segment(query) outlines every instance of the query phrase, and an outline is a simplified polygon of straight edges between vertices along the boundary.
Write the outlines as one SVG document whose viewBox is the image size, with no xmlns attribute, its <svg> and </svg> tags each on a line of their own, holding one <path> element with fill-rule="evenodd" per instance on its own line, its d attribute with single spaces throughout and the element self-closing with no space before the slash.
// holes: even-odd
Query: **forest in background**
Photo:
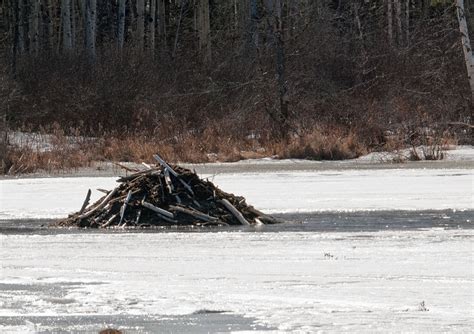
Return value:
<svg viewBox="0 0 474 334">
<path fill-rule="evenodd" d="M 352 158 L 374 150 L 391 150 L 422 145 L 434 147 L 451 143 L 472 143 L 472 91 L 474 62 L 468 41 L 473 29 L 473 5 L 467 0 L 156 0 L 0 0 L 0 89 L 3 142 L 0 146 L 3 172 L 25 172 L 40 168 L 65 168 L 86 165 L 95 160 L 148 161 L 154 152 L 160 152 L 171 161 L 231 161 L 244 158 L 270 156 L 321 159 Z M 10 132 L 25 131 L 54 135 L 53 149 L 41 151 L 30 147 L 8 145 Z M 70 137 L 77 138 L 70 146 Z"/>
</svg>

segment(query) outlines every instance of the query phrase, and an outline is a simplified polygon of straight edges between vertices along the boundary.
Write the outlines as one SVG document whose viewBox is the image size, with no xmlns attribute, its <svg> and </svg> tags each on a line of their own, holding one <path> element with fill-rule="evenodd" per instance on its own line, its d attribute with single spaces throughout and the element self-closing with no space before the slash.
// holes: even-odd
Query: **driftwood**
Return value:
<svg viewBox="0 0 474 334">
<path fill-rule="evenodd" d="M 202 220 L 206 222 L 217 222 L 218 218 L 207 215 L 204 213 L 197 210 L 184 208 L 185 207 L 175 206 L 170 206 L 170 210 L 171 209 L 177 212 L 180 212 L 193 217 L 199 220 Z"/>
<path fill-rule="evenodd" d="M 142 202 L 142 206 L 151 210 L 152 210 L 161 215 L 167 217 L 171 219 L 173 219 L 175 218 L 174 214 L 168 211 L 157 207 L 151 204 L 144 201 Z"/>
<path fill-rule="evenodd" d="M 126 165 L 124 165 L 116 162 L 112 163 L 120 167 L 121 168 L 126 170 L 130 172 L 134 172 L 134 173 L 139 171 L 139 170 L 125 166 Z"/>
<path fill-rule="evenodd" d="M 99 226 L 102 228 L 104 228 L 109 226 L 112 222 L 118 215 L 119 214 L 114 214 L 103 224 Z"/>
<path fill-rule="evenodd" d="M 95 212 L 105 207 L 115 194 L 117 190 L 117 188 L 116 188 L 110 192 L 99 204 L 87 212 L 83 214 L 78 217 L 80 219 L 88 218 L 89 217 Z"/>
<path fill-rule="evenodd" d="M 194 193 L 192 189 L 186 182 L 182 180 L 176 172 L 157 154 L 155 154 L 154 157 L 165 169 L 181 182 L 182 185 L 188 190 L 191 195 L 194 195 Z"/>
<path fill-rule="evenodd" d="M 226 199 L 223 199 L 219 201 L 233 214 L 242 225 L 250 225 L 249 223 L 237 209 Z"/>
<path fill-rule="evenodd" d="M 141 163 L 141 164 L 148 169 L 152 169 L 152 167 L 144 162 Z"/>
<path fill-rule="evenodd" d="M 99 228 L 126 227 L 144 227 L 177 225 L 182 226 L 190 225 L 201 226 L 255 225 L 281 223 L 278 219 L 267 215 L 246 204 L 245 199 L 223 191 L 207 180 L 202 180 L 193 171 L 176 166 L 171 166 L 158 155 L 155 155 L 158 165 L 148 165 L 144 164 L 145 170 L 137 171 L 118 179 L 119 184 L 115 189 L 108 191 L 99 189 L 106 194 L 95 203 L 87 206 L 91 196 L 89 192 L 80 211 L 63 220 L 56 222 L 55 225 Z"/>
<path fill-rule="evenodd" d="M 91 196 L 91 189 L 88 189 L 88 191 L 85 199 L 81 208 L 79 212 L 82 213 L 83 213 L 85 209 L 86 209 L 89 204 Z"/>
<path fill-rule="evenodd" d="M 129 191 L 122 206 L 120 210 L 120 220 L 118 225 L 121 226 L 122 223 L 124 218 L 126 207 L 127 209 L 127 205 L 131 198 L 132 194 L 132 190 L 129 190 Z M 126 223 L 125 221 L 124 226 Z"/>
</svg>

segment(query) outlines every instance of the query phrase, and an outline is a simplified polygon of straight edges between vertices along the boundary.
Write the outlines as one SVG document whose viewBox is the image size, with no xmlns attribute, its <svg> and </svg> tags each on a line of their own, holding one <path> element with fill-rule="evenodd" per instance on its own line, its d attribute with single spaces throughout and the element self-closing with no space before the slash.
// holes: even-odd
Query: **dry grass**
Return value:
<svg viewBox="0 0 474 334">
<path fill-rule="evenodd" d="M 317 128 L 312 131 L 297 137 L 293 137 L 287 142 L 280 142 L 272 145 L 272 153 L 280 158 L 294 158 L 320 160 L 342 160 L 355 158 L 363 154 L 367 153 L 369 149 L 359 140 L 357 134 L 352 131 L 344 131 L 338 128 L 329 128 L 324 130 Z"/>
<path fill-rule="evenodd" d="M 81 167 L 90 166 L 93 160 L 89 152 L 85 152 L 79 149 L 63 150 L 55 150 L 44 152 L 25 147 L 21 148 L 16 147 L 12 148 L 10 147 L 7 151 L 7 155 L 5 161 L 5 173 L 11 175 L 31 173 L 41 170 L 50 173 L 58 172 L 64 170 L 72 170 Z"/>
<path fill-rule="evenodd" d="M 91 166 L 94 161 L 107 161 L 152 162 L 152 155 L 158 152 L 168 160 L 174 162 L 189 162 L 193 163 L 218 161 L 229 162 L 245 159 L 273 156 L 279 158 L 295 158 L 325 160 L 334 160 L 354 158 L 368 151 L 358 139 L 356 134 L 351 131 L 345 132 L 340 129 L 318 129 L 284 141 L 274 141 L 265 136 L 252 136 L 243 138 L 237 138 L 230 135 L 224 136 L 218 127 L 208 129 L 198 134 L 189 133 L 170 138 L 160 138 L 155 135 L 137 134 L 120 137 L 105 135 L 100 138 L 74 140 L 69 136 L 65 136 L 63 131 L 55 131 L 54 134 L 32 135 L 14 145 L 10 145 L 7 153 L 5 173 L 12 174 L 30 173 L 41 170 L 51 173 L 83 167 Z"/>
<path fill-rule="evenodd" d="M 84 167 L 90 167 L 96 161 L 123 161 L 139 163 L 144 162 L 153 163 L 153 154 L 158 153 L 173 163 L 186 162 L 192 163 L 215 162 L 229 162 L 254 158 L 273 157 L 282 159 L 289 158 L 320 160 L 341 160 L 355 158 L 375 150 L 395 152 L 403 152 L 395 162 L 403 162 L 409 160 L 439 160 L 444 158 L 443 150 L 456 143 L 455 136 L 445 131 L 417 130 L 416 135 L 407 135 L 405 131 L 388 132 L 378 140 L 384 144 L 374 145 L 366 137 L 380 137 L 379 130 L 372 130 L 374 134 L 368 134 L 366 129 L 349 129 L 342 126 L 317 125 L 306 129 L 285 139 L 276 139 L 269 133 L 263 132 L 239 137 L 233 129 L 221 124 L 215 123 L 202 131 L 182 130 L 173 136 L 167 132 L 161 131 L 157 133 L 128 133 L 120 135 L 106 134 L 96 138 L 80 137 L 80 131 L 73 129 L 67 130 L 71 135 L 66 134 L 57 124 L 41 134 L 22 133 L 19 140 L 13 141 L 8 148 L 4 173 L 11 174 L 30 173 L 40 171 L 52 173 Z"/>
</svg>

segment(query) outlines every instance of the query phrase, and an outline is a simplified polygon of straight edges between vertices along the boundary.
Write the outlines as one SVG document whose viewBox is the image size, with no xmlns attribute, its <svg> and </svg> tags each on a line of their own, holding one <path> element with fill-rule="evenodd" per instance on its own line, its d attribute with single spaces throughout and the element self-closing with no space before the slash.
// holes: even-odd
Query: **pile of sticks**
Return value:
<svg viewBox="0 0 474 334">
<path fill-rule="evenodd" d="M 56 222 L 56 226 L 72 226 L 96 228 L 171 226 L 175 225 L 212 226 L 268 224 L 278 223 L 282 221 L 265 214 L 246 204 L 245 199 L 222 191 L 209 181 L 200 179 L 195 172 L 176 166 L 171 166 L 158 155 L 153 156 L 159 163 L 155 166 L 145 165 L 146 169 L 140 171 L 134 170 L 132 174 L 117 179 L 120 185 L 111 191 L 103 191 L 107 194 L 93 204 L 89 205 L 91 191 L 89 190 L 81 209 L 64 220 Z"/>
</svg>

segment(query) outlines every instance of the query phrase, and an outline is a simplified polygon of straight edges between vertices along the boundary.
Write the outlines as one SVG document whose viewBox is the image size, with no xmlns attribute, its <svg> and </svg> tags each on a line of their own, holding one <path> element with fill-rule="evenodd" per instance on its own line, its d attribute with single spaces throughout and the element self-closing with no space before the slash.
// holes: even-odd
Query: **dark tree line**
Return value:
<svg viewBox="0 0 474 334">
<path fill-rule="evenodd" d="M 165 118 L 181 119 L 176 128 L 203 127 L 210 122 L 225 119 L 242 131 L 252 125 L 267 128 L 272 135 L 284 137 L 321 123 L 336 123 L 352 127 L 369 119 L 375 123 L 397 124 L 407 119 L 406 113 L 429 114 L 430 120 L 465 120 L 471 117 L 470 103 L 472 56 L 468 35 L 471 26 L 470 3 L 465 0 L 126 0 L 0 0 L 0 28 L 3 65 L 4 90 L 9 97 L 7 117 L 12 125 L 30 123 L 37 126 L 55 121 L 65 127 L 82 125 L 90 130 L 123 128 L 132 129 L 163 127 Z"/>
</svg>

